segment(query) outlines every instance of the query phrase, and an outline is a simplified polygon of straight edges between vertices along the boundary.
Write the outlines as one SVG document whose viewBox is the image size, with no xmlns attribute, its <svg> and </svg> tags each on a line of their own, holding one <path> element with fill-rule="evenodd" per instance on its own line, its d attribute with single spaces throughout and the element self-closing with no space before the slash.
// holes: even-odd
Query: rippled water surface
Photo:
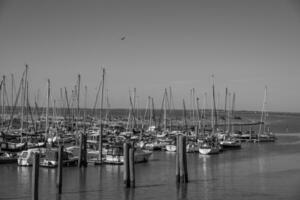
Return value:
<svg viewBox="0 0 300 200">
<path fill-rule="evenodd" d="M 52 169 L 40 168 L 39 191 L 39 199 L 70 199 L 74 200 L 85 199 L 133 199 L 137 200 L 144 199 L 204 199 L 219 199 L 230 200 L 251 199 L 255 200 L 260 199 L 274 200 L 279 199 L 288 199 L 295 200 L 300 199 L 300 134 L 278 134 L 279 139 L 276 143 L 262 144 L 243 144 L 242 150 L 228 151 L 218 155 L 204 156 L 197 154 L 187 154 L 190 183 L 178 186 L 175 182 L 175 154 L 166 152 L 154 152 L 149 162 L 136 165 L 136 189 L 125 189 L 123 183 L 123 166 L 117 166 L 108 165 L 100 166 L 90 166 L 86 169 L 68 168 L 63 168 L 63 194 L 60 196 L 56 196 L 55 182 L 56 182 L 56 169 Z M 31 167 L 19 167 L 14 164 L 7 164 L 5 165 L 0 165 L 0 199 L 31 199 Z"/>
</svg>

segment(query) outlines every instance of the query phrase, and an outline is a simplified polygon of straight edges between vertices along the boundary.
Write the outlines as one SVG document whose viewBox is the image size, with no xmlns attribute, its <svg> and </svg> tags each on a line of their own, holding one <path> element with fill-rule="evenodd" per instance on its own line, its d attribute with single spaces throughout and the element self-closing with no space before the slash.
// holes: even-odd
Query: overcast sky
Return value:
<svg viewBox="0 0 300 200">
<path fill-rule="evenodd" d="M 29 66 L 30 92 L 33 98 L 39 87 L 41 91 L 40 104 L 44 103 L 47 77 L 51 80 L 53 98 L 59 98 L 59 88 L 66 87 L 70 90 L 74 85 L 78 74 L 82 74 L 82 85 L 87 85 L 90 106 L 95 101 L 96 89 L 101 77 L 100 67 L 104 66 L 107 70 L 106 83 L 112 108 L 129 108 L 128 91 L 136 86 L 140 107 L 145 107 L 147 96 L 154 96 L 158 109 L 165 88 L 172 86 L 175 106 L 182 109 L 182 99 L 186 98 L 187 103 L 191 87 L 195 89 L 202 102 L 204 92 L 211 94 L 211 74 L 215 75 L 217 93 L 221 96 L 220 102 L 223 108 L 225 87 L 236 94 L 236 109 L 241 110 L 261 110 L 265 85 L 268 85 L 268 110 L 279 111 L 300 112 L 300 8 L 298 1 L 271 0 L 227 1 L 223 0 L 193 1 L 156 0 L 118 1 L 54 1 L 28 0 L 24 1 L 0 0 L 0 75 L 8 75 L 8 90 L 10 86 L 9 81 L 10 74 L 14 73 L 18 82 L 26 62 Z"/>
</svg>

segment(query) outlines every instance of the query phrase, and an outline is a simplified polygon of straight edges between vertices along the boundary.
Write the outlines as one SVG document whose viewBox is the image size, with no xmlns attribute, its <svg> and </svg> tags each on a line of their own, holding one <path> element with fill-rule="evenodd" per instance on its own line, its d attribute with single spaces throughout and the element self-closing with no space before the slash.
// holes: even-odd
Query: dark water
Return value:
<svg viewBox="0 0 300 200">
<path fill-rule="evenodd" d="M 204 156 L 197 154 L 188 154 L 188 166 L 190 182 L 186 185 L 178 186 L 175 183 L 175 153 L 155 152 L 148 163 L 140 164 L 136 165 L 136 189 L 125 189 L 123 183 L 123 166 L 117 166 L 108 165 L 100 166 L 90 166 L 86 169 L 68 168 L 63 168 L 63 194 L 59 197 L 56 196 L 55 182 L 56 180 L 56 169 L 40 168 L 39 191 L 40 199 L 70 199 L 74 200 L 85 199 L 133 199 L 137 200 L 142 199 L 201 199 L 205 200 L 212 199 L 236 200 L 245 199 L 264 199 L 268 200 L 285 199 L 295 200 L 300 199 L 300 134 L 280 134 L 278 142 L 271 144 L 244 144 L 242 150 L 228 151 L 218 155 Z M 0 165 L 0 199 L 31 199 L 31 167 L 19 167 L 13 164 L 7 165 Z"/>
</svg>

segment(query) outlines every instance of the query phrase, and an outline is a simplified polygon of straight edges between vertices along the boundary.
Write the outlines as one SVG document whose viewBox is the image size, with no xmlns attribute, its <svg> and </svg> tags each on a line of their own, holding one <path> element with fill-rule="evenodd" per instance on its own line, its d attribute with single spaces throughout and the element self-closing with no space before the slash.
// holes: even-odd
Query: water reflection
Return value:
<svg viewBox="0 0 300 200">
<path fill-rule="evenodd" d="M 30 180 L 31 172 L 32 168 L 30 167 L 24 167 L 18 166 L 17 169 L 17 179 L 18 183 L 22 184 L 20 185 L 27 184 L 28 184 L 31 179 Z"/>
<path fill-rule="evenodd" d="M 176 184 L 176 189 L 177 199 L 183 200 L 187 199 L 187 190 L 188 184 Z"/>
<path fill-rule="evenodd" d="M 200 159 L 202 159 L 202 172 L 204 173 L 202 173 L 204 181 L 203 179 L 203 196 L 202 196 L 204 200 L 208 200 L 208 194 L 209 190 L 208 183 L 208 174 L 207 170 L 208 166 L 207 168 L 208 163 L 209 155 L 203 155 L 199 154 Z"/>
<path fill-rule="evenodd" d="M 78 181 L 79 183 L 79 187 L 82 192 L 80 192 L 80 196 L 79 194 L 80 199 L 86 199 L 87 187 L 86 187 L 87 169 L 84 167 L 83 167 L 79 169 L 79 174 L 78 178 L 79 177 Z"/>
<path fill-rule="evenodd" d="M 124 200 L 134 200 L 135 198 L 135 188 L 125 188 L 124 191 Z"/>
</svg>

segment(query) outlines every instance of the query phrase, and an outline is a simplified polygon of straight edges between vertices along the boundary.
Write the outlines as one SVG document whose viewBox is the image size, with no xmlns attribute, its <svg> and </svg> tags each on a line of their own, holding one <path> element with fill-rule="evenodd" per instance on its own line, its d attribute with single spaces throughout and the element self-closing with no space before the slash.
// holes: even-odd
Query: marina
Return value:
<svg viewBox="0 0 300 200">
<path fill-rule="evenodd" d="M 259 1 L 220 0 L 216 1 L 133 0 L 127 1 L 83 1 L 77 0 L 53 1 L 28 1 L 0 0 L 0 200 L 156 200 L 300 200 L 300 94 L 299 90 L 300 60 L 300 28 L 299 23 L 300 3 L 296 1 L 267 0 Z"/>
<path fill-rule="evenodd" d="M 125 189 L 123 182 L 123 167 L 119 165 L 90 166 L 80 169 L 73 167 L 63 169 L 63 190 L 60 199 L 171 199 L 198 199 L 200 195 L 204 199 L 256 199 L 260 198 L 265 199 L 299 199 L 299 193 L 297 187 L 299 184 L 299 162 L 300 164 L 299 147 L 300 139 L 298 134 L 284 134 L 278 135 L 278 142 L 261 145 L 249 143 L 243 145 L 243 149 L 236 151 L 227 151 L 218 155 L 187 154 L 189 177 L 189 183 L 185 186 L 177 187 L 175 179 L 175 154 L 166 152 L 154 152 L 148 163 L 136 164 L 136 187 L 133 189 Z M 31 183 L 32 167 L 20 167 L 15 164 L 0 165 L 1 174 L 0 178 L 5 181 L 0 182 L 0 190 L 1 198 L 6 199 L 31 199 Z M 40 183 L 40 199 L 56 199 L 56 169 L 41 168 L 39 181 Z"/>
</svg>

